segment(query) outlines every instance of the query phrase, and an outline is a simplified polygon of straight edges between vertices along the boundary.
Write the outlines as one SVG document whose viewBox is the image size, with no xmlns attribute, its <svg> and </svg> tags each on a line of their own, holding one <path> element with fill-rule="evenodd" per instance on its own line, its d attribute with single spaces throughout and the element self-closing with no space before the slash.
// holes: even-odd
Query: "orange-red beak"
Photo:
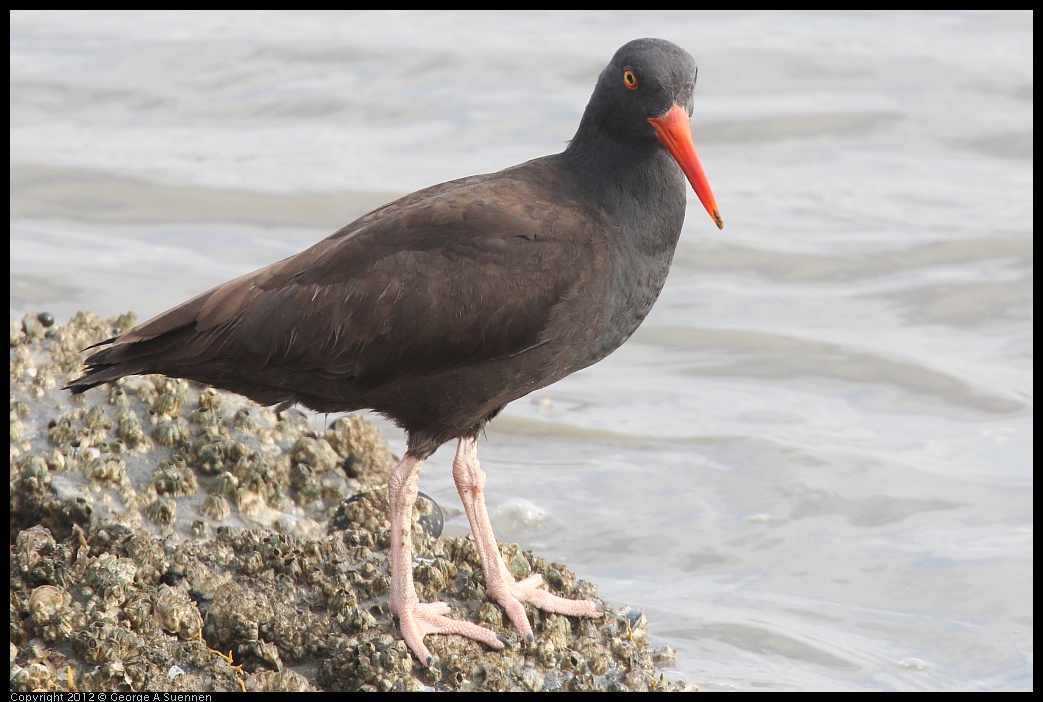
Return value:
<svg viewBox="0 0 1043 702">
<path fill-rule="evenodd" d="M 723 229 L 723 222 L 709 184 L 696 153 L 690 129 L 689 117 L 682 107 L 675 104 L 665 116 L 647 119 L 656 131 L 659 139 L 677 162 L 691 184 L 697 196 L 706 210 L 714 220 L 719 229 Z"/>
</svg>

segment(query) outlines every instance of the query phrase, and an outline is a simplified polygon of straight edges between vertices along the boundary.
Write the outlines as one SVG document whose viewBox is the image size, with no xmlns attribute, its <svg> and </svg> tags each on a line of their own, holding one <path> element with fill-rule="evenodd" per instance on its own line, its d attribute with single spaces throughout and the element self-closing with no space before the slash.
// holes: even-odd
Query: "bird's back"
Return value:
<svg viewBox="0 0 1043 702">
<path fill-rule="evenodd" d="M 466 178 L 419 191 L 371 212 L 299 254 L 216 287 L 118 336 L 87 360 L 87 372 L 69 386 L 75 392 L 131 374 L 160 373 L 223 387 L 265 404 L 303 404 L 319 411 L 348 411 L 372 407 L 412 432 L 428 432 L 446 440 L 494 415 L 506 403 L 598 360 L 596 336 L 603 320 L 612 231 L 600 210 L 584 202 L 555 157 L 546 157 L 491 175 Z"/>
</svg>

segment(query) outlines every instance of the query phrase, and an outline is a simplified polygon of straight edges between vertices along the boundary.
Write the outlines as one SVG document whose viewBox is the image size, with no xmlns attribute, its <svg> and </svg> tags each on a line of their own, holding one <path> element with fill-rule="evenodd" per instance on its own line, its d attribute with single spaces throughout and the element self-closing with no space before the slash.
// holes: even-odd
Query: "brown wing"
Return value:
<svg viewBox="0 0 1043 702">
<path fill-rule="evenodd" d="M 572 299 L 578 280 L 604 279 L 588 270 L 604 267 L 603 229 L 598 215 L 585 210 L 568 197 L 568 184 L 541 159 L 497 174 L 463 179 L 420 191 L 372 212 L 301 253 L 213 289 L 125 333 L 87 361 L 88 374 L 71 384 L 74 391 L 132 373 L 162 373 L 219 385 L 267 403 L 305 401 L 322 391 L 322 383 L 350 386 L 361 394 L 409 375 L 424 375 L 523 353 L 553 339 L 563 302 Z"/>
</svg>

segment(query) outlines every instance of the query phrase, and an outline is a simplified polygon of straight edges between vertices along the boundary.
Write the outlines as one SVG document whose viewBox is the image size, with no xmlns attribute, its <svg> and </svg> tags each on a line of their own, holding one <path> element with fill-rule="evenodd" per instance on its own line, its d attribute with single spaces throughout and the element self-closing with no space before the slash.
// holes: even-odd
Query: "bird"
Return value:
<svg viewBox="0 0 1043 702">
<path fill-rule="evenodd" d="M 323 414 L 373 409 L 406 432 L 406 452 L 391 472 L 387 483 L 391 530 L 389 609 L 409 650 L 427 667 L 436 664 L 424 638 L 436 634 L 460 635 L 500 650 L 508 641 L 490 629 L 451 617 L 446 602 L 420 602 L 413 582 L 411 520 L 422 465 L 443 443 L 458 442 L 451 471 L 475 540 L 490 599 L 500 604 L 522 640 L 536 640 L 524 606 L 576 617 L 602 617 L 607 607 L 589 600 L 571 600 L 549 593 L 538 573 L 516 582 L 501 557 L 484 496 L 486 477 L 476 455 L 479 435 L 507 404 L 601 360 L 628 339 L 647 316 L 665 283 L 685 217 L 688 183 L 719 229 L 724 223 L 693 143 L 690 124 L 697 73 L 695 61 L 685 49 L 665 39 L 639 38 L 620 46 L 599 76 L 574 136 L 562 151 L 492 173 L 460 178 L 419 190 L 369 212 L 304 251 L 213 288 L 133 328 L 93 346 L 82 375 L 65 386 L 74 394 L 134 374 L 162 374 L 215 386 L 283 410 L 299 403 Z"/>
</svg>

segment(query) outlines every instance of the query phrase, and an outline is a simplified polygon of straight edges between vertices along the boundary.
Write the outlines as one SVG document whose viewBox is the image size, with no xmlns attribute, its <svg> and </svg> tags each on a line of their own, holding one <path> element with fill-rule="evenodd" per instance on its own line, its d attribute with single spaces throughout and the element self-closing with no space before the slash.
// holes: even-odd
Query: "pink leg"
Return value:
<svg viewBox="0 0 1043 702">
<path fill-rule="evenodd" d="M 426 634 L 458 634 L 486 644 L 495 649 L 502 649 L 506 642 L 492 631 L 472 623 L 448 618 L 449 605 L 444 602 L 421 603 L 416 593 L 412 572 L 411 512 L 418 493 L 419 475 L 424 459 L 407 453 L 390 475 L 388 485 L 392 532 L 390 610 L 398 620 L 403 640 L 424 665 L 431 666 L 435 661 L 423 641 Z"/>
<path fill-rule="evenodd" d="M 510 620 L 520 634 L 529 641 L 535 640 L 523 604 L 528 603 L 543 611 L 573 616 L 600 617 L 604 612 L 603 607 L 595 602 L 584 600 L 570 600 L 556 596 L 541 587 L 543 580 L 540 574 L 532 575 L 520 581 L 515 581 L 504 563 L 495 538 L 484 499 L 485 474 L 477 460 L 477 437 L 461 438 L 453 464 L 453 476 L 473 533 L 485 577 L 489 597 L 504 607 Z"/>
</svg>

